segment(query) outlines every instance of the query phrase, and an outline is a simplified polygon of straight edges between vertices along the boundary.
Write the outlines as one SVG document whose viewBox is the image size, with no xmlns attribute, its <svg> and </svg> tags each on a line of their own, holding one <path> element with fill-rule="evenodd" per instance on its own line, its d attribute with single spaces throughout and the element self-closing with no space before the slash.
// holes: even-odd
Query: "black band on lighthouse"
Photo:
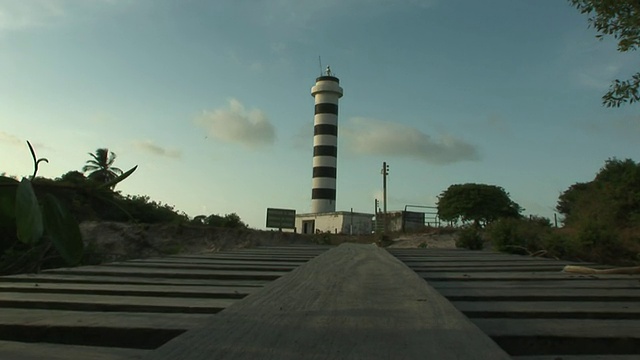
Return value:
<svg viewBox="0 0 640 360">
<path fill-rule="evenodd" d="M 326 145 L 316 145 L 318 146 L 314 146 L 313 152 L 313 156 L 326 156 L 337 157 L 337 148 L 336 146 Z"/>
<path fill-rule="evenodd" d="M 312 199 L 320 199 L 335 200 L 336 198 L 336 190 L 334 189 L 322 188 L 318 188 L 316 189 L 312 189 Z"/>
<path fill-rule="evenodd" d="M 336 173 L 337 175 L 336 169 L 335 167 L 317 166 L 318 167 L 313 167 L 313 177 L 315 178 L 319 177 L 326 178 L 336 178 Z"/>
<path fill-rule="evenodd" d="M 338 115 L 338 106 L 337 104 L 329 103 L 321 103 L 315 105 L 315 114 L 333 114 Z"/>
<path fill-rule="evenodd" d="M 330 135 L 337 136 L 338 130 L 337 125 L 325 124 L 314 125 L 314 135 Z"/>
</svg>

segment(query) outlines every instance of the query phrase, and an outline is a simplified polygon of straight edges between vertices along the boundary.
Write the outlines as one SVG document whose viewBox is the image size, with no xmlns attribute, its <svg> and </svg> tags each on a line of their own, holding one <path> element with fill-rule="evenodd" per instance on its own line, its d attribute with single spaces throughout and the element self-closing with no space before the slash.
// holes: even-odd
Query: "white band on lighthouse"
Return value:
<svg viewBox="0 0 640 360">
<path fill-rule="evenodd" d="M 338 120 L 338 99 L 343 96 L 343 90 L 339 85 L 339 79 L 333 75 L 328 67 L 325 75 L 318 77 L 315 86 L 311 88 L 311 93 L 315 100 L 314 127 L 313 173 L 312 188 L 312 204 L 311 213 L 335 212 L 336 190 L 336 179 Z"/>
</svg>

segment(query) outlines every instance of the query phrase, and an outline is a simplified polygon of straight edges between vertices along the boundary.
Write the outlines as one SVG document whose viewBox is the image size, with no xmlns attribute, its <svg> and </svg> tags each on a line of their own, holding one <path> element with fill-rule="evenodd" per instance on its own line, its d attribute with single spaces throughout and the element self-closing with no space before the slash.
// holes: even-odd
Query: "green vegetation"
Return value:
<svg viewBox="0 0 640 360">
<path fill-rule="evenodd" d="M 105 148 L 100 148 L 96 150 L 95 154 L 89 153 L 92 159 L 88 160 L 82 171 L 85 173 L 90 172 L 88 179 L 102 184 L 107 183 L 113 180 L 123 173 L 121 169 L 113 166 L 117 155 Z"/>
<path fill-rule="evenodd" d="M 172 206 L 151 200 L 148 196 L 134 195 L 122 195 L 112 189 L 136 171 L 137 166 L 125 172 L 113 166 L 116 155 L 106 149 L 98 149 L 83 168 L 84 172 L 91 171 L 86 178 L 83 172 L 71 171 L 56 179 L 37 177 L 38 165 L 49 160 L 42 158 L 38 160 L 33 149 L 28 142 L 34 164 L 34 172 L 30 179 L 19 180 L 5 176 L 0 176 L 0 274 L 6 274 L 38 271 L 38 269 L 92 262 L 95 255 L 85 251 L 78 224 L 84 220 L 147 223 L 199 224 L 213 227 L 248 228 L 235 213 L 223 216 L 215 215 L 197 217 L 192 220 L 184 213 L 178 213 Z"/>
<path fill-rule="evenodd" d="M 532 217 L 528 219 L 522 218 L 502 218 L 488 226 L 486 230 L 486 235 L 491 241 L 494 248 L 499 251 L 521 254 L 533 254 L 541 250 L 544 239 L 549 235 L 552 229 L 551 224 L 548 219 L 540 217 Z"/>
<path fill-rule="evenodd" d="M 589 25 L 599 32 L 596 38 L 601 39 L 606 35 L 613 36 L 618 43 L 618 51 L 625 52 L 637 49 L 640 44 L 640 2 L 636 0 L 569 0 L 572 6 L 576 7 L 581 13 L 589 15 Z M 633 74 L 629 80 L 615 80 L 606 94 L 602 98 L 603 105 L 610 107 L 618 107 L 624 103 L 633 103 L 640 100 L 640 72 Z"/>
<path fill-rule="evenodd" d="M 46 193 L 39 197 L 35 193 L 32 180 L 24 178 L 19 182 L 14 179 L 2 176 L 0 180 L 0 223 L 0 273 L 10 273 L 23 270 L 37 271 L 41 265 L 47 261 L 52 248 L 64 262 L 70 265 L 75 265 L 82 259 L 83 245 L 78 225 L 69 212 L 52 194 Z M 38 159 L 32 146 L 27 142 L 34 161 L 34 172 L 31 179 L 36 178 L 39 163 L 49 161 L 44 158 Z"/>
<path fill-rule="evenodd" d="M 466 248 L 472 250 L 480 250 L 484 248 L 484 241 L 483 241 L 480 228 L 474 225 L 468 225 L 463 227 L 459 230 L 457 239 L 456 240 L 456 247 L 462 248 Z"/>
<path fill-rule="evenodd" d="M 608 159 L 592 181 L 574 184 L 561 194 L 558 200 L 557 211 L 564 216 L 563 228 L 554 228 L 548 219 L 534 216 L 527 219 L 508 212 L 491 219 L 487 218 L 480 218 L 476 225 L 484 220 L 491 220 L 483 230 L 479 225 L 465 228 L 460 231 L 457 246 L 469 248 L 481 248 L 477 241 L 481 237 L 490 242 L 496 250 L 513 253 L 598 262 L 611 264 L 630 265 L 640 263 L 640 164 L 630 160 Z M 453 194 L 463 194 L 452 198 L 447 198 L 446 204 L 456 204 L 445 209 L 475 209 L 473 200 L 480 196 L 471 196 L 462 192 L 445 193 L 449 196 Z M 466 213 L 462 210 L 458 210 L 459 217 L 475 220 Z"/>
<path fill-rule="evenodd" d="M 492 185 L 468 183 L 452 185 L 446 190 L 439 195 L 437 207 L 440 219 L 445 221 L 456 222 L 461 219 L 463 222 L 472 221 L 476 227 L 482 227 L 499 218 L 506 217 L 519 217 L 522 209 L 519 205 L 511 200 L 508 193 L 502 187 Z"/>
<path fill-rule="evenodd" d="M 629 159 L 624 160 L 608 159 L 592 181 L 585 183 L 576 183 L 560 195 L 557 209 L 564 217 L 564 241 L 570 244 L 570 248 L 575 249 L 575 255 L 581 258 L 597 261 L 608 262 L 631 262 L 640 260 L 640 165 Z"/>
<path fill-rule="evenodd" d="M 191 224 L 198 225 L 203 225 L 216 227 L 237 228 L 249 228 L 241 219 L 236 213 L 230 213 L 222 216 L 214 214 L 207 216 L 203 215 L 199 215 L 195 217 L 191 220 Z"/>
</svg>

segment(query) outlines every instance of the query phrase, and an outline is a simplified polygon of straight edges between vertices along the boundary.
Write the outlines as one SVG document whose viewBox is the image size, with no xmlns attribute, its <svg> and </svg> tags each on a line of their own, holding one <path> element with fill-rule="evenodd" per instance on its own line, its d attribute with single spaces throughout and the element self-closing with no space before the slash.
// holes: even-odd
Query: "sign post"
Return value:
<svg viewBox="0 0 640 360">
<path fill-rule="evenodd" d="M 284 228 L 295 229 L 295 223 L 296 211 L 291 209 L 287 209 L 267 208 L 266 221 L 266 227 L 271 228 L 278 228 L 280 231 Z"/>
</svg>

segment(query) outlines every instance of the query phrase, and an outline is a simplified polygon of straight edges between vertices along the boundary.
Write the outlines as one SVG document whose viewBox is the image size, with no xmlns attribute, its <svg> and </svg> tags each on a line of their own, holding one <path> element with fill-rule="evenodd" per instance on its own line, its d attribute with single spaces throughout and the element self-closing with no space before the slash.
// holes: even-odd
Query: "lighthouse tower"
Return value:
<svg viewBox="0 0 640 360">
<path fill-rule="evenodd" d="M 310 91 L 315 100 L 313 151 L 312 201 L 311 208 L 311 213 L 335 212 L 336 190 L 336 176 L 338 120 L 338 101 L 343 95 L 343 90 L 339 85 L 339 79 L 333 75 L 328 65 L 325 74 L 315 79 L 316 83 Z"/>
</svg>

